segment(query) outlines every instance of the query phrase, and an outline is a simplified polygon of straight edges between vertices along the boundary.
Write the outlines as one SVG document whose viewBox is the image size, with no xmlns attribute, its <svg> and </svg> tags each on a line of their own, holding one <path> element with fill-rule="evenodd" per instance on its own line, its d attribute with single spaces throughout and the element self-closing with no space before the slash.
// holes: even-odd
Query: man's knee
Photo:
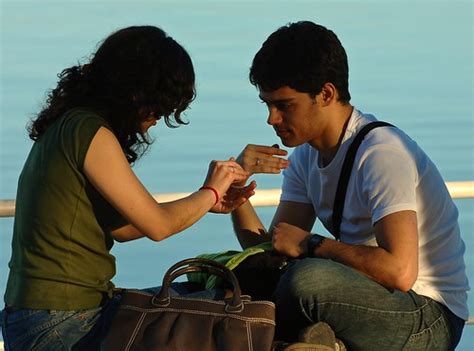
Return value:
<svg viewBox="0 0 474 351">
<path fill-rule="evenodd" d="M 285 340 L 296 340 L 300 330 L 305 327 L 320 320 L 317 305 L 321 302 L 330 302 L 335 292 L 345 288 L 341 286 L 341 272 L 345 267 L 331 260 L 313 258 L 309 258 L 292 263 L 285 274 L 281 278 L 275 292 L 277 327 L 276 332 L 277 336 Z"/>
<path fill-rule="evenodd" d="M 317 258 L 308 258 L 299 261 L 291 265 L 286 273 L 282 277 L 277 288 L 276 295 L 284 295 L 286 299 L 295 299 L 316 298 L 323 301 L 330 297 L 335 295 L 335 292 L 345 288 L 346 285 L 350 282 L 347 278 L 347 272 L 348 267 L 330 260 Z"/>
</svg>

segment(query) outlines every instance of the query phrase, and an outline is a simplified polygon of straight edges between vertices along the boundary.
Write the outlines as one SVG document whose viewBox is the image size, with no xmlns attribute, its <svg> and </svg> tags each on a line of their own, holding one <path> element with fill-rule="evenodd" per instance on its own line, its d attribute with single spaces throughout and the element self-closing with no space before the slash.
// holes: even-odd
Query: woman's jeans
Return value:
<svg viewBox="0 0 474 351">
<path fill-rule="evenodd" d="M 92 309 L 69 311 L 49 310 L 17 309 L 6 307 L 3 311 L 1 324 L 4 341 L 5 351 L 46 350 L 50 351 L 63 350 L 90 350 L 90 346 L 83 342 L 92 330 L 96 331 L 99 324 L 105 324 L 109 323 L 119 299 L 115 298 L 108 302 L 105 306 Z M 221 299 L 225 296 L 223 290 L 208 290 L 190 293 L 185 283 L 173 283 L 170 295 L 186 295 L 190 297 L 216 299 Z M 156 292 L 158 288 L 144 289 L 152 293 Z"/>
<path fill-rule="evenodd" d="M 282 276 L 275 293 L 277 317 L 277 337 L 284 340 L 296 340 L 300 330 L 309 325 L 322 321 L 330 325 L 338 338 L 342 340 L 350 351 L 363 350 L 453 350 L 459 341 L 464 324 L 463 320 L 457 317 L 442 305 L 427 297 L 419 295 L 412 291 L 404 292 L 386 288 L 353 269 L 330 260 L 315 258 L 308 258 L 291 263 L 286 273 Z"/>
</svg>

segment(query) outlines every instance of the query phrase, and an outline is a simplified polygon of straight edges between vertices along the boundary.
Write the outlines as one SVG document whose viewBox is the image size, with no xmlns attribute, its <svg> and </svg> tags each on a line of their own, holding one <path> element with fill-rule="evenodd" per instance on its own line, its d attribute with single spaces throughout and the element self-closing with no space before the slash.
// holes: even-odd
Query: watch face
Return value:
<svg viewBox="0 0 474 351">
<path fill-rule="evenodd" d="M 325 237 L 317 234 L 314 234 L 309 238 L 308 243 L 308 256 L 310 257 L 314 256 L 314 250 L 322 244 L 322 243 L 325 239 Z"/>
</svg>

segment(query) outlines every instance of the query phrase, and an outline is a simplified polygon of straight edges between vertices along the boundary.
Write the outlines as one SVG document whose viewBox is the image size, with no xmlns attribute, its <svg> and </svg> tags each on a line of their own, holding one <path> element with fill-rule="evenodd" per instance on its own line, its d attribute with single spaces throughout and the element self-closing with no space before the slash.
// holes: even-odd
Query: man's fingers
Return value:
<svg viewBox="0 0 474 351">
<path fill-rule="evenodd" d="M 261 145 L 248 144 L 250 145 L 247 145 L 246 150 L 249 152 L 257 152 L 266 154 L 271 155 L 276 155 L 285 156 L 289 153 L 285 150 L 281 149 L 278 148 L 280 147 L 273 147 Z"/>
<path fill-rule="evenodd" d="M 286 168 L 288 167 L 290 162 L 288 160 L 274 157 L 270 158 L 260 158 L 258 164 L 255 165 L 256 169 L 273 168 Z"/>
</svg>

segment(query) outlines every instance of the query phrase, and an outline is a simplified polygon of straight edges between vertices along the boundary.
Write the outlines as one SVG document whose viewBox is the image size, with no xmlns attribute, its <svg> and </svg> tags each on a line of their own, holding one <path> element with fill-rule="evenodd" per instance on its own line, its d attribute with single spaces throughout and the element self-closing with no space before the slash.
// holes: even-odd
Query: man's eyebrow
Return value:
<svg viewBox="0 0 474 351">
<path fill-rule="evenodd" d="M 262 102 L 268 103 L 266 104 L 271 103 L 275 104 L 278 103 L 285 103 L 290 102 L 294 100 L 294 98 L 279 99 L 271 100 L 266 100 L 261 96 L 259 94 L 259 98 L 263 101 Z"/>
</svg>

